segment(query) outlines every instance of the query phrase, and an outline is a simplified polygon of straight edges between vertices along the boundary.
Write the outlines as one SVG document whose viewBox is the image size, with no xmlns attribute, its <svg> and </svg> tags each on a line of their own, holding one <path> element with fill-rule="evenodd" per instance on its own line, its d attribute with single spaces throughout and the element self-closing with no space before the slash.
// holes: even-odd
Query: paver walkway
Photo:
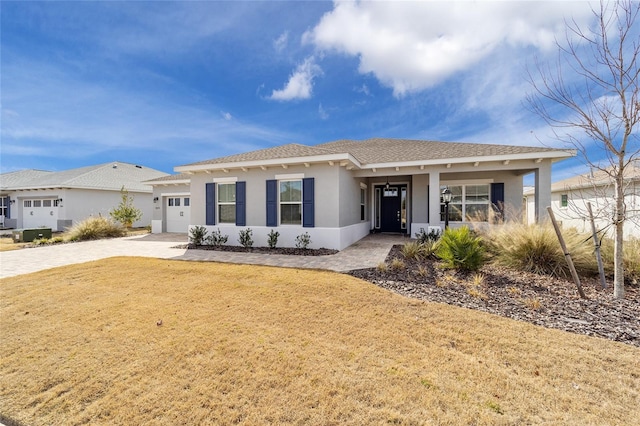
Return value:
<svg viewBox="0 0 640 426">
<path fill-rule="evenodd" d="M 0 252 L 0 278 L 9 277 L 67 265 L 81 263 L 116 256 L 137 256 L 192 261 L 213 261 L 243 264 L 252 264 L 313 269 L 322 269 L 342 272 L 356 269 L 374 267 L 383 262 L 392 246 L 407 241 L 407 236 L 371 234 L 335 255 L 323 256 L 298 256 L 227 252 L 208 250 L 187 250 L 173 247 L 187 242 L 187 234 L 150 234 L 141 237 L 137 236 L 103 240 L 54 245 L 10 251 Z"/>
</svg>

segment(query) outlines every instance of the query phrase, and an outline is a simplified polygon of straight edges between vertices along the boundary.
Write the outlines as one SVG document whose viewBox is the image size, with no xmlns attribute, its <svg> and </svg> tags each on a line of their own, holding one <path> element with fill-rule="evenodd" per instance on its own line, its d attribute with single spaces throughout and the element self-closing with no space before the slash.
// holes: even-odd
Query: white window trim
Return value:
<svg viewBox="0 0 640 426">
<path fill-rule="evenodd" d="M 225 206 L 236 205 L 236 201 L 230 202 L 219 202 L 220 193 L 219 186 L 220 184 L 224 185 L 233 184 L 235 185 L 237 183 L 237 178 L 230 178 L 236 180 L 230 181 L 228 180 L 220 182 L 216 182 L 216 207 L 217 223 L 222 224 L 236 224 L 236 219 L 234 215 L 234 221 L 230 222 L 223 222 L 221 217 L 220 210 L 220 206 Z M 226 179 L 225 177 L 220 179 Z"/>
<path fill-rule="evenodd" d="M 279 226 L 284 226 L 297 227 L 301 226 L 304 222 L 303 215 L 303 184 L 302 180 L 305 174 L 290 174 L 288 175 L 276 175 L 276 179 L 279 176 L 290 176 L 289 178 L 281 179 L 277 179 L 278 187 L 278 222 Z M 283 182 L 300 182 L 301 198 L 299 202 L 291 202 L 287 201 L 283 202 L 281 198 L 280 184 Z M 287 223 L 283 224 L 281 216 L 281 207 L 283 204 L 290 205 L 300 205 L 300 210 L 301 218 L 299 224 L 291 224 Z M 294 178 L 290 178 L 292 175 Z M 297 176 L 303 176 L 298 178 Z"/>
<path fill-rule="evenodd" d="M 304 173 L 296 173 L 292 174 L 281 174 L 275 175 L 275 180 L 280 181 L 285 181 L 300 180 L 304 179 L 305 175 Z"/>
<path fill-rule="evenodd" d="M 462 209 L 461 213 L 462 221 L 451 220 L 450 218 L 450 222 L 459 223 L 470 223 L 466 219 L 467 209 L 467 205 L 486 205 L 491 207 L 491 188 L 490 184 L 493 183 L 493 179 L 483 179 L 485 180 L 462 181 L 441 181 L 440 184 L 442 186 L 462 186 L 461 202 L 460 204 Z M 489 185 L 488 199 L 487 203 L 473 202 L 467 203 L 466 198 L 466 186 L 477 186 L 479 185 Z M 440 206 L 444 206 L 444 203 L 440 202 Z M 449 204 L 458 204 L 452 202 Z"/>
<path fill-rule="evenodd" d="M 238 181 L 238 177 L 221 177 L 219 178 L 213 178 L 213 182 L 216 183 L 235 183 Z"/>
</svg>

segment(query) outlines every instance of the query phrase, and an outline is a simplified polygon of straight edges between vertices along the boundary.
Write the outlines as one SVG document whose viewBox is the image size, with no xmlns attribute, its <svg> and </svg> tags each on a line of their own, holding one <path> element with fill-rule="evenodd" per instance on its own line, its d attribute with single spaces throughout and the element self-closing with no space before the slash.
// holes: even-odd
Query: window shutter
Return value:
<svg viewBox="0 0 640 426">
<path fill-rule="evenodd" d="M 206 225 L 215 225 L 215 183 L 206 183 Z"/>
<path fill-rule="evenodd" d="M 314 178 L 304 178 L 303 181 L 303 227 L 314 227 Z"/>
<path fill-rule="evenodd" d="M 246 226 L 246 182 L 242 181 L 243 182 L 236 182 L 235 189 L 236 187 L 236 226 Z"/>
<path fill-rule="evenodd" d="M 6 199 L 6 218 L 11 218 L 10 209 L 11 204 L 10 200 L 11 201 L 9 196 L 7 196 Z"/>
<path fill-rule="evenodd" d="M 274 227 L 278 225 L 277 220 L 278 215 L 277 214 L 277 180 L 266 180 L 266 226 Z"/>
<path fill-rule="evenodd" d="M 504 215 L 504 183 L 491 183 L 491 201 L 494 212 L 498 215 L 498 219 L 502 219 Z"/>
</svg>

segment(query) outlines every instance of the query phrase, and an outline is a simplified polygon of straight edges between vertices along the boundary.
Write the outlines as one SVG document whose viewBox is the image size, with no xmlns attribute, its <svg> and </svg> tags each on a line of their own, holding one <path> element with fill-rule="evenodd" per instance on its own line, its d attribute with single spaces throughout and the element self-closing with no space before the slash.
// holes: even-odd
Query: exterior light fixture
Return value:
<svg viewBox="0 0 640 426">
<path fill-rule="evenodd" d="M 445 230 L 448 229 L 449 225 L 449 203 L 451 202 L 452 198 L 452 193 L 448 187 L 447 187 L 442 191 L 442 195 L 443 201 L 445 205 Z"/>
<path fill-rule="evenodd" d="M 385 186 L 385 190 L 386 189 L 388 190 L 390 187 L 390 185 L 388 177 L 387 178 Z"/>
<path fill-rule="evenodd" d="M 154 203 L 157 203 L 159 199 L 158 197 L 154 197 L 153 200 Z"/>
</svg>

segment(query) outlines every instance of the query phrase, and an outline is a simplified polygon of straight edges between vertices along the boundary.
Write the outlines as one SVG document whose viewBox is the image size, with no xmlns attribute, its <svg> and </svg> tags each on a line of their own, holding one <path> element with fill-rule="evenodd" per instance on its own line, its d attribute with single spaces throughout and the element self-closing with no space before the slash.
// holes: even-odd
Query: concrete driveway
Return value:
<svg viewBox="0 0 640 426">
<path fill-rule="evenodd" d="M 174 247 L 187 243 L 187 235 L 166 233 L 63 244 L 0 252 L 0 278 L 15 276 L 67 265 L 80 263 L 118 256 L 135 256 L 192 261 L 212 261 L 242 264 L 251 264 L 312 269 L 322 269 L 343 272 L 355 269 L 374 267 L 384 261 L 391 247 L 395 244 L 401 244 L 409 239 L 398 235 L 369 235 L 346 249 L 334 255 L 326 256 L 297 256 L 228 252 L 208 250 L 188 250 Z"/>
</svg>

